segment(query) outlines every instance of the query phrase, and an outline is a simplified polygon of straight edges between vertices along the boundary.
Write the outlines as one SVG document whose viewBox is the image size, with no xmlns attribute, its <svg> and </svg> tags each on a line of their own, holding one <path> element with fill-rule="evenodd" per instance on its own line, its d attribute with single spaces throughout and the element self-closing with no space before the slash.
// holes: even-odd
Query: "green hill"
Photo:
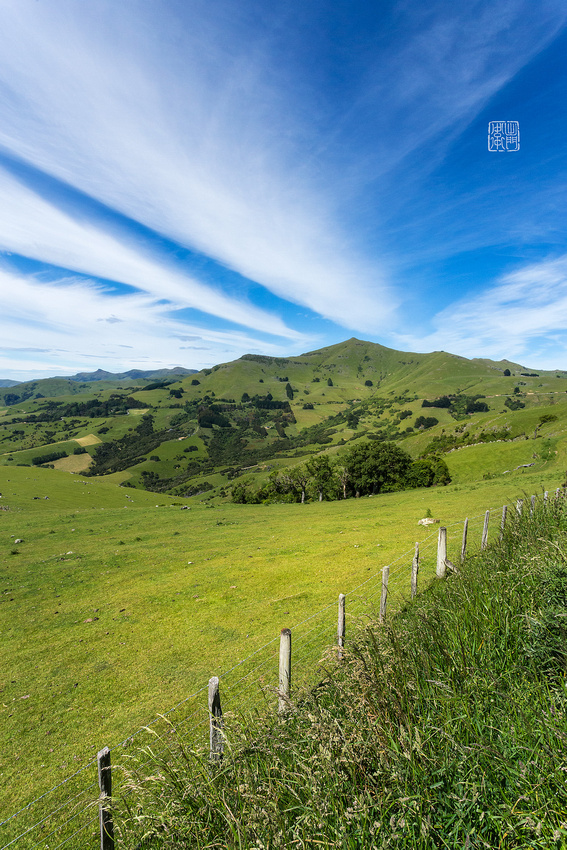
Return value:
<svg viewBox="0 0 567 850">
<path fill-rule="evenodd" d="M 567 424 L 567 372 L 536 371 L 509 361 L 472 360 L 442 352 L 426 354 L 406 353 L 353 338 L 297 357 L 279 358 L 248 354 L 237 360 L 181 377 L 111 381 L 48 379 L 21 384 L 0 394 L 0 465 L 30 464 L 35 458 L 57 452 L 61 443 L 76 440 L 89 456 L 66 466 L 96 476 L 112 476 L 124 485 L 187 498 L 228 499 L 235 479 L 252 476 L 255 487 L 264 484 L 273 469 L 293 468 L 316 453 L 338 460 L 353 441 L 395 441 L 416 459 L 436 452 L 461 479 L 466 467 L 469 480 L 505 473 L 500 460 L 506 452 L 477 451 L 477 444 L 517 440 L 526 444 L 514 453 L 514 459 L 554 468 L 564 463 L 563 438 Z M 466 449 L 467 464 L 452 455 Z M 83 440 L 94 435 L 88 446 Z"/>
</svg>

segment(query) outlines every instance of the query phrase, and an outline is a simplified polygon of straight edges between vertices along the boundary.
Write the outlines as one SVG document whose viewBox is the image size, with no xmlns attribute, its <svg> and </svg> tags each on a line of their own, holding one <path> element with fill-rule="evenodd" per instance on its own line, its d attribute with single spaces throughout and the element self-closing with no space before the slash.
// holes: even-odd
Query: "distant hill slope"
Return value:
<svg viewBox="0 0 567 850">
<path fill-rule="evenodd" d="M 111 387 L 116 388 L 122 386 L 132 385 L 144 386 L 147 382 L 160 381 L 175 381 L 188 376 L 196 374 L 196 370 L 190 370 L 183 367 L 176 367 L 172 369 L 143 370 L 132 370 L 122 373 L 112 373 L 100 369 L 91 373 L 79 373 L 69 377 L 60 376 L 24 382 L 0 382 L 0 388 L 6 387 L 6 392 L 0 392 L 0 405 L 9 406 L 27 401 L 31 398 L 55 397 L 95 391 Z"/>
<path fill-rule="evenodd" d="M 72 376 L 55 376 L 62 380 L 68 380 L 81 382 L 106 381 L 112 381 L 134 379 L 153 379 L 184 376 L 195 374 L 197 370 L 192 370 L 179 366 L 171 369 L 166 369 L 148 370 L 146 371 L 133 369 L 126 372 L 118 373 L 113 373 L 100 369 L 89 373 L 85 372 L 77 373 Z"/>
<path fill-rule="evenodd" d="M 20 382 L 11 380 L 9 379 L 0 379 L 0 387 L 4 387 L 8 388 L 9 387 L 17 386 Z"/>
</svg>

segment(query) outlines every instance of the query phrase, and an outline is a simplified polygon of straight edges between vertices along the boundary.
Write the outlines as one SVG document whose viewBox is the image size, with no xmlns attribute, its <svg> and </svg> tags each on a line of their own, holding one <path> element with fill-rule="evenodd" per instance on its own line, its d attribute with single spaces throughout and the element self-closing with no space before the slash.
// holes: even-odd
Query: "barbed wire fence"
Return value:
<svg viewBox="0 0 567 850">
<path fill-rule="evenodd" d="M 100 789 L 95 758 L 16 812 L 0 821 L 0 850 L 54 850 L 100 846 L 99 815 Z M 149 757 L 145 764 L 141 755 L 143 742 L 151 736 L 153 752 L 161 746 L 165 751 L 169 737 L 181 731 L 189 743 L 205 753 L 208 745 L 210 721 L 207 683 L 110 748 L 113 762 L 119 762 L 135 750 L 139 772 L 155 764 Z M 223 712 L 232 714 L 275 711 L 278 704 L 278 656 L 280 649 L 280 633 L 217 677 L 222 693 Z M 387 608 L 389 615 L 410 599 L 410 577 L 415 551 L 413 547 L 398 556 L 355 587 L 345 590 L 347 637 L 377 618 L 384 600 L 384 576 L 387 576 Z M 293 694 L 318 683 L 324 675 L 323 656 L 328 647 L 337 646 L 337 600 L 333 599 L 325 606 L 289 629 L 293 640 Z M 421 586 L 434 577 L 439 555 L 439 540 L 443 530 L 446 536 L 448 557 L 460 564 L 465 526 L 469 552 L 475 553 L 485 546 L 488 517 L 492 517 L 489 538 L 497 541 L 501 528 L 501 516 L 498 509 L 490 508 L 487 512 L 455 522 L 434 531 L 419 543 L 419 573 Z M 528 509 L 533 513 L 535 501 L 534 496 L 527 505 L 504 506 L 502 517 Z"/>
</svg>

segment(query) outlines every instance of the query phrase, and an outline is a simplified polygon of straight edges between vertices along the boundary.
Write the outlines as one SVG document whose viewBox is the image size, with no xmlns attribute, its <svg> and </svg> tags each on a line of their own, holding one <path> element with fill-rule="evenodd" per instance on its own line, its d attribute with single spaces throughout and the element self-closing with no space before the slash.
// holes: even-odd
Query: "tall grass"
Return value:
<svg viewBox="0 0 567 850">
<path fill-rule="evenodd" d="M 567 686 L 567 517 L 563 500 L 537 504 L 534 514 L 511 517 L 502 541 L 470 559 L 445 581 L 436 581 L 384 626 L 370 624 L 351 642 L 341 665 L 327 656 L 325 680 L 294 703 L 284 717 L 227 718 L 225 760 L 218 766 L 211 766 L 204 751 L 193 750 L 178 734 L 157 735 L 154 743 L 124 765 L 123 797 L 114 801 L 119 846 L 129 848 L 375 848 L 567 848 Z"/>
</svg>

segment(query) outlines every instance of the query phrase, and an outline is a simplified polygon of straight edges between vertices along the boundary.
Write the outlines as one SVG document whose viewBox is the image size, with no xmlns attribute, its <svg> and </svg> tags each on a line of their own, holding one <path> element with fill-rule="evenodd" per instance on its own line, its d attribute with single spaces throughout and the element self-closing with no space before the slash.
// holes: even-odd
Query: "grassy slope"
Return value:
<svg viewBox="0 0 567 850">
<path fill-rule="evenodd" d="M 116 805 L 122 847 L 133 848 L 143 835 L 146 848 L 238 848 L 331 847 L 359 850 L 370 847 L 415 850 L 456 847 L 549 850 L 567 848 L 567 796 L 564 775 L 567 768 L 566 707 L 567 518 L 562 500 L 509 523 L 503 543 L 468 561 L 458 576 L 431 585 L 383 628 L 373 621 L 349 644 L 341 667 L 327 659 L 328 678 L 317 689 L 292 703 L 285 717 L 240 725 L 229 719 L 227 735 L 231 746 L 217 771 L 207 770 L 204 746 L 201 756 L 189 756 L 181 735 L 165 757 L 142 754 L 148 762 L 139 774 L 132 762 L 128 779 L 136 806 Z"/>
<path fill-rule="evenodd" d="M 302 505 L 240 506 L 229 504 L 213 508 L 197 503 L 185 512 L 169 498 L 114 486 L 52 470 L 0 467 L 1 504 L 11 509 L 0 513 L 2 574 L 0 589 L 3 648 L 9 674 L 2 682 L 2 752 L 3 809 L 8 811 L 45 790 L 107 742 L 114 743 L 206 682 L 277 635 L 281 627 L 296 624 L 380 570 L 383 565 L 431 534 L 417 526 L 417 520 L 429 511 L 448 525 L 515 499 L 524 488 L 532 492 L 559 484 L 561 479 L 534 471 L 463 488 L 459 485 L 343 502 Z M 432 559 L 422 567 L 424 578 L 434 569 Z M 452 546 L 459 546 L 460 529 L 455 527 Z M 333 626 L 322 642 L 333 640 Z M 25 772 L 17 762 L 25 759 Z"/>
</svg>

